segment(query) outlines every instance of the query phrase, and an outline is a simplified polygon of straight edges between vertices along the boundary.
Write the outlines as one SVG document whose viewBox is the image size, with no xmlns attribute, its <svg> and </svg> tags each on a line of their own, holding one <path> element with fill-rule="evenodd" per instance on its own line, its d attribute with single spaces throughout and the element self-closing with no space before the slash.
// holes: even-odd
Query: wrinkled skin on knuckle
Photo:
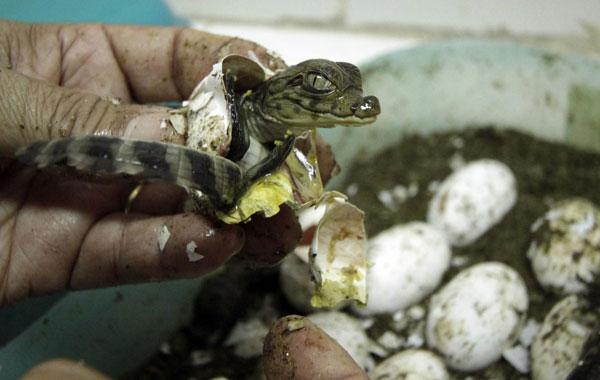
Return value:
<svg viewBox="0 0 600 380">
<path fill-rule="evenodd" d="M 56 87 L 49 83 L 29 78 L 12 70 L 0 69 L 0 119 L 2 123 L 2 127 L 7 128 L 4 135 L 0 136 L 0 145 L 9 152 L 3 152 L 10 155 L 10 150 L 22 145 L 38 140 L 52 139 L 94 133 L 112 134 L 120 133 L 131 119 L 138 114 L 134 106 L 117 106 L 95 95 L 83 93 L 68 89 Z"/>
<path fill-rule="evenodd" d="M 77 135 L 105 132 L 117 123 L 117 113 L 113 105 L 95 95 L 80 93 L 72 91 L 46 91 L 33 89 L 31 98 L 40 105 L 28 108 L 37 113 L 29 116 L 29 126 L 38 129 L 44 129 L 48 131 L 47 138 L 62 138 Z"/>
<path fill-rule="evenodd" d="M 62 58 L 58 33 L 59 27 L 51 24 L 32 24 L 12 22 L 0 19 L 0 65 L 16 70 L 32 78 L 58 83 L 61 75 L 60 64 Z"/>
</svg>

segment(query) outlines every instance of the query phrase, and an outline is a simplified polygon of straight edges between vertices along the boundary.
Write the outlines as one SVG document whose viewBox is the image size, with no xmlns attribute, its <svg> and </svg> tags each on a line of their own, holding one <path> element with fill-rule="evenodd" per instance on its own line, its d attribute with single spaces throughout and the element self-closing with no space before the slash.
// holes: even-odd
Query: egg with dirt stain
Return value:
<svg viewBox="0 0 600 380">
<path fill-rule="evenodd" d="M 573 198 L 561 201 L 549 209 L 544 216 L 534 223 L 532 230 L 534 236 L 527 253 L 537 280 L 546 289 L 560 295 L 586 292 L 590 286 L 598 286 L 600 281 L 600 209 L 590 201 L 580 198 Z"/>
<path fill-rule="evenodd" d="M 369 377 L 374 380 L 400 379 L 413 380 L 449 380 L 450 376 L 442 359 L 430 351 L 419 349 L 408 349 L 395 354 L 377 365 L 369 374 Z"/>
<path fill-rule="evenodd" d="M 576 295 L 570 295 L 557 303 L 546 316 L 531 346 L 532 380 L 564 380 L 575 367 L 579 361 L 586 341 L 600 320 L 597 310 L 591 309 L 587 301 Z"/>
<path fill-rule="evenodd" d="M 516 271 L 507 265 L 496 262 L 484 262 L 463 270 L 432 296 L 426 324 L 426 337 L 428 346 L 443 356 L 449 367 L 463 371 L 477 371 L 497 361 L 505 349 L 510 347 L 517 338 L 528 307 L 528 295 L 524 281 Z"/>
<path fill-rule="evenodd" d="M 445 233 L 450 243 L 455 246 L 466 246 L 480 237 L 493 226 L 498 223 L 513 206 L 517 198 L 517 190 L 516 179 L 509 167 L 499 161 L 490 159 L 481 159 L 467 164 L 454 172 L 441 183 L 430 202 L 428 210 L 427 221 Z"/>
<path fill-rule="evenodd" d="M 437 288 L 450 264 L 451 250 L 443 234 L 429 224 L 421 222 L 414 222 L 406 224 L 397 225 L 381 232 L 368 241 L 367 302 L 366 306 L 354 308 L 358 313 L 364 315 L 369 315 L 381 313 L 392 313 L 405 309 L 421 300 Z"/>
</svg>

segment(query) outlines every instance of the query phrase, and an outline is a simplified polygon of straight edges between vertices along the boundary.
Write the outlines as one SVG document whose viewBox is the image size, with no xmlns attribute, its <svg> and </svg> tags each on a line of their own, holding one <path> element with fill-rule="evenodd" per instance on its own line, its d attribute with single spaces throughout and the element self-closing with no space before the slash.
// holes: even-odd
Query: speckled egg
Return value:
<svg viewBox="0 0 600 380">
<path fill-rule="evenodd" d="M 449 380 L 450 377 L 443 361 L 440 357 L 428 350 L 416 349 L 408 349 L 400 352 L 388 358 L 376 366 L 369 374 L 370 378 L 374 380 L 404 379 L 409 380 Z"/>
<path fill-rule="evenodd" d="M 488 159 L 483 159 L 471 162 L 455 171 L 441 183 L 430 202 L 428 210 L 427 221 L 444 232 L 452 245 L 459 246 L 465 246 L 473 242 L 501 220 L 506 213 L 513 207 L 517 198 L 517 190 L 516 179 L 509 167 L 499 161 Z"/>
<path fill-rule="evenodd" d="M 531 368 L 533 380 L 564 380 L 567 376 L 577 365 L 585 342 L 600 319 L 597 313 L 589 310 L 589 305 L 584 299 L 576 295 L 570 295 L 557 303 L 546 316 L 531 346 Z"/>
<path fill-rule="evenodd" d="M 392 313 L 404 309 L 421 300 L 437 287 L 450 264 L 451 252 L 450 247 L 442 233 L 430 225 L 422 222 L 414 222 L 406 224 L 397 225 L 379 233 L 369 241 L 368 252 L 367 292 L 368 291 L 367 306 L 356 309 L 359 314 L 368 315 L 379 313 Z"/>
<path fill-rule="evenodd" d="M 504 264 L 495 262 L 488 262 L 478 264 L 463 270 L 442 288 L 432 296 L 426 327 L 426 337 L 428 346 L 443 355 L 449 367 L 463 371 L 476 371 L 483 368 L 499 359 L 506 348 L 510 347 L 518 335 L 528 307 L 527 289 L 522 278 L 515 270 Z"/>
<path fill-rule="evenodd" d="M 600 209 L 588 200 L 577 198 L 573 198 L 559 202 L 548 210 L 544 216 L 536 221 L 532 227 L 534 236 L 527 253 L 537 280 L 546 289 L 561 295 L 585 292 L 590 284 L 599 285 L 600 263 Z"/>
</svg>

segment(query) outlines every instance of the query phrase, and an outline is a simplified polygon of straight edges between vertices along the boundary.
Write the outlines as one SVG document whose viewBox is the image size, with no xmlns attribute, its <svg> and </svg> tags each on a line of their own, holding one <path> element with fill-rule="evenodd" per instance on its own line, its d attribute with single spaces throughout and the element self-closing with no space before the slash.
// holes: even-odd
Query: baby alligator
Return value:
<svg viewBox="0 0 600 380">
<path fill-rule="evenodd" d="M 62 165 L 96 173 L 105 173 L 134 175 L 145 181 L 165 181 L 184 187 L 194 198 L 198 207 L 212 211 L 231 208 L 254 181 L 276 169 L 283 163 L 293 147 L 295 136 L 314 127 L 332 127 L 336 125 L 361 125 L 373 122 L 380 112 L 379 102 L 375 96 L 363 97 L 361 76 L 357 67 L 349 63 L 328 61 L 323 59 L 312 59 L 287 68 L 251 89 L 237 89 L 232 75 L 225 75 L 224 82 L 231 105 L 233 123 L 231 144 L 227 157 L 221 157 L 179 145 L 111 136 L 99 136 L 93 135 L 36 142 L 17 151 L 17 158 L 26 164 L 42 167 L 50 165 Z M 250 137 L 263 144 L 271 144 L 273 148 L 268 156 L 246 170 L 237 163 L 244 155 L 248 149 Z"/>
</svg>

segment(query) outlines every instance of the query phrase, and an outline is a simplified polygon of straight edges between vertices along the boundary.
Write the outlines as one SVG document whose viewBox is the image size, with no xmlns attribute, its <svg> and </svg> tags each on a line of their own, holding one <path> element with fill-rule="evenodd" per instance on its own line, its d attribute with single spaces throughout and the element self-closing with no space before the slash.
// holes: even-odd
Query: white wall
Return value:
<svg viewBox="0 0 600 380">
<path fill-rule="evenodd" d="M 279 23 L 283 22 L 306 23 L 315 23 L 348 27 L 408 27 L 462 30 L 480 32 L 498 29 L 505 29 L 516 33 L 541 34 L 586 34 L 582 24 L 600 25 L 600 1 L 596 0 L 254 0 L 168 0 L 175 11 L 188 17 L 207 20 Z"/>
<path fill-rule="evenodd" d="M 376 0 L 167 0 L 175 12 L 192 21 L 193 26 L 210 32 L 231 35 L 253 40 L 280 54 L 290 65 L 308 58 L 320 57 L 357 63 L 367 60 L 385 51 L 406 47 L 430 38 L 449 37 L 464 35 L 490 35 L 515 36 L 525 41 L 538 43 L 544 39 L 543 47 L 600 55 L 600 0 Z"/>
</svg>

